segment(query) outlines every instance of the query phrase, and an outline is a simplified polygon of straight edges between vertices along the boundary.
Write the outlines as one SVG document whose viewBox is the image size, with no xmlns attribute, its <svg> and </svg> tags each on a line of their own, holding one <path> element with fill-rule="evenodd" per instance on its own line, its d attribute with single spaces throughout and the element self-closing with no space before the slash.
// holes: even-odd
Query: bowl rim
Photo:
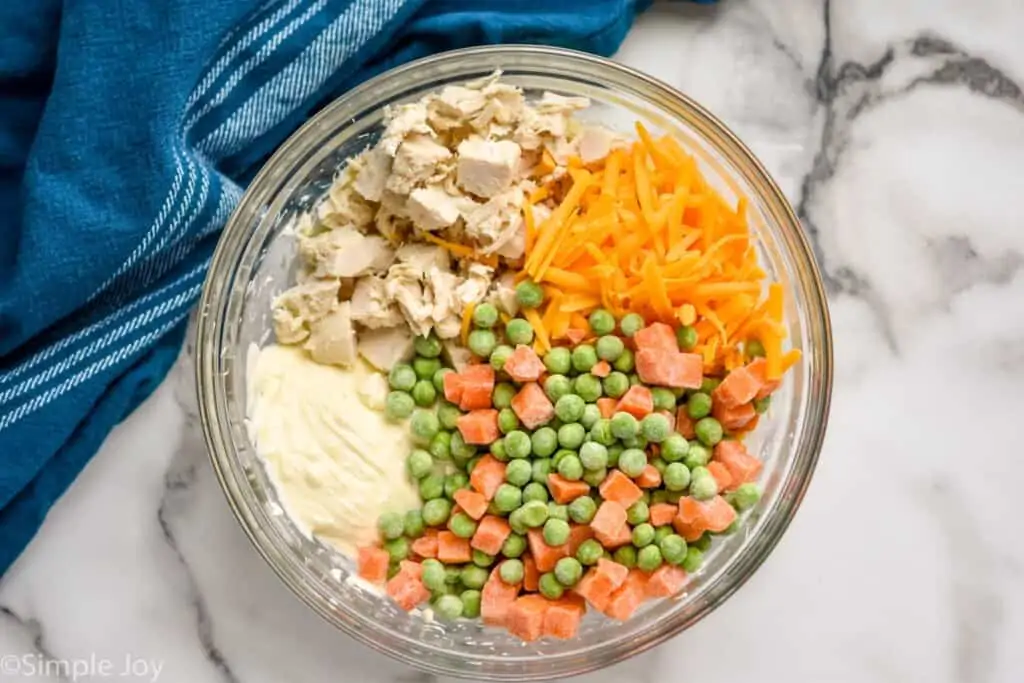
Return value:
<svg viewBox="0 0 1024 683">
<path fill-rule="evenodd" d="M 381 73 L 339 96 L 291 134 L 264 164 L 245 191 L 218 240 L 201 293 L 195 333 L 196 360 L 194 368 L 199 415 L 205 443 L 217 480 L 235 517 L 253 547 L 290 591 L 322 618 L 347 635 L 381 653 L 429 673 L 486 680 L 544 680 L 553 675 L 577 675 L 603 668 L 651 649 L 699 622 L 743 586 L 774 550 L 798 510 L 815 471 L 829 420 L 833 377 L 833 351 L 831 322 L 823 280 L 810 242 L 790 202 L 757 157 L 721 120 L 683 92 L 641 71 L 595 55 L 560 47 L 509 44 L 455 49 L 416 60 Z M 817 429 L 805 431 L 806 444 L 797 443 L 793 449 L 804 455 L 803 472 L 787 501 L 780 501 L 776 514 L 765 521 L 758 535 L 764 540 L 754 553 L 750 543 L 729 561 L 747 560 L 740 568 L 709 587 L 708 598 L 689 619 L 678 619 L 656 633 L 645 630 L 627 650 L 621 650 L 614 656 L 577 659 L 572 671 L 518 673 L 514 675 L 490 672 L 485 667 L 474 671 L 454 669 L 423 659 L 414 659 L 401 649 L 383 643 L 334 614 L 282 571 L 272 557 L 263 532 L 251 523 L 218 454 L 234 451 L 217 410 L 224 383 L 216 382 L 215 355 L 205 342 L 218 335 L 219 314 L 229 302 L 232 287 L 218 285 L 217 276 L 238 266 L 229 253 L 250 227 L 246 221 L 260 188 L 322 122 L 335 118 L 339 110 L 385 83 L 409 77 L 419 70 L 474 58 L 483 62 L 504 55 L 529 55 L 550 60 L 542 71 L 557 76 L 558 65 L 580 64 L 627 79 L 670 100 L 693 117 L 685 119 L 715 150 L 744 171 L 745 179 L 773 211 L 776 228 L 788 238 L 790 255 L 808 272 L 802 282 L 809 316 L 817 314 L 822 344 L 814 359 L 816 374 L 807 391 L 818 390 L 808 403 L 808 409 L 815 408 Z"/>
</svg>

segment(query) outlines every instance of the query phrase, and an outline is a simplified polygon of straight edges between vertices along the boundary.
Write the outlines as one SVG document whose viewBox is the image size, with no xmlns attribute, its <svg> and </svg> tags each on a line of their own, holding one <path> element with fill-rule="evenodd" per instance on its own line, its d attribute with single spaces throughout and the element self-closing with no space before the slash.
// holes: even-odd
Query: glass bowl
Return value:
<svg viewBox="0 0 1024 683">
<path fill-rule="evenodd" d="M 501 46 L 454 51 L 401 66 L 354 89 L 320 112 L 287 140 L 254 179 L 229 222 L 215 252 L 202 295 L 197 332 L 197 382 L 202 425 L 213 466 L 236 517 L 258 551 L 294 593 L 339 630 L 398 660 L 431 673 L 495 680 L 538 680 L 573 675 L 607 666 L 644 651 L 693 625 L 738 589 L 767 557 L 793 518 L 814 471 L 825 430 L 831 393 L 832 357 L 830 326 L 820 275 L 795 213 L 761 164 L 723 124 L 682 93 L 639 72 L 601 58 L 562 49 L 526 46 Z M 499 67 L 504 79 L 537 96 L 544 90 L 590 97 L 595 105 L 582 116 L 628 133 L 638 119 L 653 131 L 672 133 L 699 161 L 706 176 L 730 203 L 745 195 L 765 272 L 785 286 L 788 338 L 804 355 L 773 399 L 771 411 L 753 437 L 753 447 L 764 459 L 764 495 L 739 532 L 718 538 L 683 593 L 674 598 L 649 602 L 625 624 L 589 613 L 576 640 L 524 643 L 508 634 L 467 621 L 445 625 L 408 614 L 349 579 L 354 565 L 346 558 L 305 535 L 288 519 L 246 433 L 246 385 L 250 347 L 271 341 L 270 302 L 288 285 L 296 249 L 290 228 L 297 214 L 310 210 L 325 193 L 337 168 L 380 135 L 384 105 L 415 100 L 440 87 L 486 76 Z"/>
</svg>

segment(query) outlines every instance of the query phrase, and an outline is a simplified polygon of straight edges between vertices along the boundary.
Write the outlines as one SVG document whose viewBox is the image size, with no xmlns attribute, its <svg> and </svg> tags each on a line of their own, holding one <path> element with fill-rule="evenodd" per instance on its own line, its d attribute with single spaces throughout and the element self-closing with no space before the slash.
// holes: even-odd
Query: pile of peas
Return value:
<svg viewBox="0 0 1024 683">
<path fill-rule="evenodd" d="M 517 317 L 506 322 L 499 338 L 499 314 L 494 306 L 485 302 L 475 308 L 467 346 L 476 356 L 489 362 L 498 374 L 492 396 L 502 436 L 485 449 L 505 464 L 505 477 L 487 512 L 506 518 L 512 530 L 497 557 L 473 550 L 471 563 L 455 566 L 424 559 L 422 581 L 433 594 L 432 605 L 439 617 L 479 617 L 481 590 L 495 564 L 503 581 L 513 584 L 522 581 L 528 529 L 540 529 L 547 544 L 555 547 L 569 541 L 571 524 L 590 524 L 602 501 L 597 488 L 614 467 L 632 479 L 652 463 L 662 475 L 661 487 L 643 491 L 643 498 L 626 510 L 633 541 L 610 552 L 593 539 L 581 543 L 574 557 L 561 558 L 553 570 L 539 577 L 539 593 L 555 600 L 582 578 L 584 570 L 603 557 L 650 573 L 666 562 L 696 572 L 712 540 L 709 533 L 689 545 L 670 525 L 655 527 L 649 522 L 649 506 L 659 503 L 674 503 L 685 494 L 703 502 L 719 494 L 717 482 L 707 469 L 714 445 L 726 437 L 722 426 L 712 415 L 712 393 L 719 380 L 708 377 L 697 391 L 650 387 L 655 410 L 674 412 L 683 406 L 695 423 L 692 442 L 670 429 L 668 418 L 654 412 L 639 420 L 625 411 L 603 419 L 595 401 L 603 397 L 621 398 L 632 385 L 643 384 L 635 372 L 634 355 L 624 341 L 645 326 L 644 318 L 633 312 L 617 320 L 607 310 L 594 310 L 587 319 L 596 342 L 549 349 L 542 359 L 548 373 L 542 388 L 556 409 L 553 420 L 531 431 L 522 426 L 510 403 L 520 387 L 501 371 L 516 345 L 533 343 L 534 332 L 528 321 Z M 478 523 L 464 513 L 452 514 L 454 492 L 469 487 L 469 475 L 485 451 L 464 442 L 455 425 L 461 409 L 443 399 L 443 376 L 452 370 L 442 365 L 440 341 L 424 336 L 415 341 L 416 359 L 391 370 L 386 412 L 390 420 L 409 420 L 416 447 L 407 458 L 407 474 L 417 484 L 423 503 L 422 509 L 384 515 L 378 520 L 384 548 L 390 553 L 392 575 L 400 561 L 410 556 L 410 544 L 429 527 L 446 528 L 461 538 L 472 538 Z M 590 493 L 562 506 L 551 500 L 547 476 L 552 473 L 591 485 Z M 756 484 L 744 484 L 726 498 L 739 511 L 747 510 L 761 498 Z M 543 303 L 543 289 L 528 280 L 516 288 L 519 306 L 533 309 Z M 697 333 L 685 325 L 676 331 L 680 350 L 689 351 L 696 347 Z M 589 372 L 601 359 L 612 365 L 612 372 L 602 379 Z M 751 341 L 744 349 L 749 356 L 764 354 L 760 344 Z M 767 408 L 767 398 L 756 406 L 760 413 Z"/>
</svg>

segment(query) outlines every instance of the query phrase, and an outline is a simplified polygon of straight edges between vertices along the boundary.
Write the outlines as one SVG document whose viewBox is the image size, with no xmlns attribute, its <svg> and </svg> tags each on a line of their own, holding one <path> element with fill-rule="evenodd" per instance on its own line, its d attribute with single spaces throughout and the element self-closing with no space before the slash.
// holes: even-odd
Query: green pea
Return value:
<svg viewBox="0 0 1024 683">
<path fill-rule="evenodd" d="M 451 449 L 450 451 L 452 433 L 444 431 L 439 431 L 430 441 L 428 448 L 430 455 L 439 461 L 446 461 L 451 459 Z"/>
<path fill-rule="evenodd" d="M 596 309 L 589 316 L 588 321 L 591 329 L 595 335 L 607 335 L 614 331 L 615 327 L 615 320 L 611 313 L 603 309 Z"/>
<path fill-rule="evenodd" d="M 524 487 L 522 493 L 522 500 L 524 504 L 534 501 L 545 503 L 549 500 L 549 494 L 547 488 L 543 483 L 532 482 Z"/>
<path fill-rule="evenodd" d="M 472 537 L 475 533 L 477 529 L 477 524 L 473 519 L 463 512 L 459 512 L 452 516 L 449 522 L 449 529 L 456 537 L 468 539 Z"/>
<path fill-rule="evenodd" d="M 464 607 L 462 601 L 458 596 L 449 594 L 439 596 L 432 604 L 434 613 L 443 620 L 453 620 L 457 619 L 463 615 Z"/>
<path fill-rule="evenodd" d="M 632 543 L 638 548 L 642 548 L 654 542 L 655 530 L 651 524 L 645 522 L 637 525 L 633 528 L 632 535 Z"/>
<path fill-rule="evenodd" d="M 753 401 L 753 406 L 757 414 L 763 414 L 767 412 L 770 407 L 772 398 L 770 394 L 761 398 L 755 398 Z"/>
<path fill-rule="evenodd" d="M 615 443 L 608 447 L 608 467 L 617 467 L 618 465 L 619 458 L 625 449 L 621 444 Z"/>
<path fill-rule="evenodd" d="M 443 396 L 444 392 L 444 378 L 446 375 L 455 372 L 450 368 L 442 367 L 435 372 L 431 378 L 431 381 L 438 395 Z"/>
<path fill-rule="evenodd" d="M 543 361 L 545 366 L 549 373 L 565 375 L 571 370 L 571 354 L 570 350 L 564 347 L 556 347 L 549 350 L 545 355 Z"/>
<path fill-rule="evenodd" d="M 757 484 L 752 482 L 747 482 L 739 486 L 732 494 L 730 501 L 736 509 L 742 512 L 751 508 L 758 503 L 761 497 L 761 491 Z"/>
<path fill-rule="evenodd" d="M 454 566 L 445 566 L 446 576 L 446 583 L 450 586 L 454 586 L 460 583 L 461 579 L 461 568 Z"/>
<path fill-rule="evenodd" d="M 613 362 L 619 358 L 625 349 L 624 343 L 621 338 L 611 335 L 607 335 L 599 338 L 596 343 L 596 351 L 599 358 L 609 362 Z"/>
<path fill-rule="evenodd" d="M 667 466 L 663 475 L 663 482 L 666 489 L 670 491 L 684 491 L 691 483 L 691 472 L 683 463 L 677 462 L 673 462 Z"/>
<path fill-rule="evenodd" d="M 453 498 L 456 491 L 469 488 L 469 479 L 467 475 L 461 472 L 456 472 L 446 476 L 444 486 L 445 494 L 449 499 Z"/>
<path fill-rule="evenodd" d="M 491 328 L 497 323 L 499 315 L 497 308 L 492 303 L 484 302 L 479 304 L 474 308 L 472 316 L 474 325 L 480 328 Z"/>
<path fill-rule="evenodd" d="M 564 478 L 571 481 L 577 481 L 581 479 L 583 475 L 583 467 L 578 456 L 572 454 L 558 462 L 557 469 L 558 473 Z"/>
<path fill-rule="evenodd" d="M 411 395 L 402 391 L 395 390 L 390 392 L 387 396 L 385 404 L 385 415 L 389 420 L 396 421 L 407 419 L 412 413 L 415 407 L 415 401 Z"/>
<path fill-rule="evenodd" d="M 559 444 L 564 448 L 571 449 L 578 449 L 582 444 L 586 436 L 586 431 L 581 424 L 577 423 L 563 424 L 557 431 L 557 436 Z"/>
<path fill-rule="evenodd" d="M 534 332 L 532 327 L 526 320 L 519 318 L 513 318 L 506 324 L 505 335 L 508 341 L 514 345 L 528 345 L 532 343 L 534 338 Z"/>
<path fill-rule="evenodd" d="M 663 415 L 656 413 L 651 413 L 644 417 L 641 422 L 640 429 L 641 433 L 649 442 L 656 443 L 662 443 L 669 436 L 671 429 L 668 419 Z"/>
<path fill-rule="evenodd" d="M 635 367 L 635 355 L 631 349 L 625 349 L 619 357 L 612 363 L 614 370 L 623 373 L 629 373 L 633 371 Z"/>
<path fill-rule="evenodd" d="M 583 569 L 580 561 L 573 557 L 565 557 L 558 560 L 554 569 L 554 573 L 557 580 L 564 586 L 571 587 L 577 584 L 582 577 Z"/>
<path fill-rule="evenodd" d="M 498 511 L 507 514 L 518 508 L 522 503 L 522 490 L 514 485 L 507 483 L 503 483 L 497 489 L 493 500 L 494 504 Z M 511 461 L 515 463 L 521 461 Z"/>
<path fill-rule="evenodd" d="M 440 359 L 436 358 L 432 358 L 416 357 L 413 362 L 413 368 L 418 380 L 425 380 L 433 387 L 433 378 L 437 371 L 443 368 Z"/>
<path fill-rule="evenodd" d="M 527 459 L 515 459 L 507 463 L 505 473 L 506 479 L 511 485 L 522 487 L 531 481 L 532 477 L 532 465 Z"/>
<path fill-rule="evenodd" d="M 582 424 L 586 430 L 590 430 L 601 418 L 601 414 L 600 409 L 595 405 L 589 404 L 585 406 L 583 414 L 580 419 L 580 424 Z"/>
<path fill-rule="evenodd" d="M 636 373 L 630 373 L 628 376 L 631 388 L 633 386 L 642 385 L 642 381 Z"/>
<path fill-rule="evenodd" d="M 607 476 L 607 468 L 601 468 L 596 470 L 584 470 L 582 481 L 592 486 L 598 487 Z"/>
<path fill-rule="evenodd" d="M 616 438 L 623 440 L 636 437 L 639 431 L 639 425 L 636 419 L 632 414 L 625 412 L 616 412 L 611 419 L 611 429 Z"/>
<path fill-rule="evenodd" d="M 593 366 L 597 363 L 597 356 L 595 348 L 589 344 L 580 344 L 573 349 L 571 355 L 572 366 L 576 371 L 581 373 L 590 371 Z"/>
<path fill-rule="evenodd" d="M 702 552 L 707 552 L 712 544 L 712 535 L 708 533 L 704 533 L 701 537 L 689 545 L 696 548 Z"/>
<path fill-rule="evenodd" d="M 509 460 L 504 441 L 499 439 L 488 446 L 493 457 L 501 462 L 505 462 Z"/>
<path fill-rule="evenodd" d="M 551 458 L 538 458 L 533 460 L 532 465 L 532 481 L 543 485 L 547 483 L 549 475 L 551 471 Z"/>
<path fill-rule="evenodd" d="M 660 545 L 663 539 L 668 536 L 674 533 L 672 526 L 668 525 L 663 525 L 655 528 L 655 537 L 654 542 Z"/>
<path fill-rule="evenodd" d="M 533 528 L 540 527 L 547 521 L 548 515 L 548 508 L 546 502 L 536 501 L 524 502 L 523 506 L 516 512 L 522 514 L 522 518 L 527 527 Z"/>
<path fill-rule="evenodd" d="M 408 457 L 406 462 L 407 472 L 412 479 L 417 480 L 427 476 L 432 471 L 433 465 L 433 460 L 430 453 L 421 449 L 414 449 Z"/>
<path fill-rule="evenodd" d="M 692 470 L 697 467 L 706 465 L 710 461 L 711 453 L 710 449 L 699 443 L 690 443 L 687 449 L 686 455 L 684 459 L 684 463 L 688 469 Z"/>
<path fill-rule="evenodd" d="M 681 564 L 682 568 L 688 573 L 694 573 L 699 569 L 703 561 L 704 553 L 696 547 L 692 546 L 687 548 L 686 555 Z"/>
<path fill-rule="evenodd" d="M 529 457 L 532 447 L 530 437 L 524 432 L 520 430 L 513 430 L 505 435 L 504 440 L 505 450 L 509 457 L 515 459 Z"/>
<path fill-rule="evenodd" d="M 384 512 L 378 519 L 378 529 L 382 537 L 386 540 L 392 540 L 401 537 L 404 532 L 404 524 L 402 515 L 395 512 Z"/>
<path fill-rule="evenodd" d="M 573 387 L 576 394 L 584 401 L 591 404 L 597 401 L 602 396 L 603 392 L 602 380 L 594 375 L 587 373 L 577 376 L 573 382 Z"/>
<path fill-rule="evenodd" d="M 577 422 L 582 416 L 585 405 L 584 400 L 579 396 L 570 393 L 562 396 L 555 402 L 555 413 L 558 418 L 566 423 L 570 423 Z"/>
<path fill-rule="evenodd" d="M 698 335 L 696 329 L 691 326 L 683 326 L 676 330 L 677 341 L 679 348 L 683 351 L 691 351 L 696 347 L 698 340 Z"/>
<path fill-rule="evenodd" d="M 668 534 L 658 542 L 658 546 L 665 561 L 669 564 L 677 566 L 683 562 L 687 554 L 687 545 L 684 539 L 680 536 L 676 534 Z"/>
<path fill-rule="evenodd" d="M 549 517 L 544 524 L 543 529 L 543 537 L 545 542 L 550 546 L 560 546 L 568 542 L 570 534 L 570 529 L 569 525 L 566 521 L 559 519 L 554 519 Z"/>
<path fill-rule="evenodd" d="M 497 345 L 497 340 L 493 331 L 489 329 L 476 329 L 469 333 L 467 343 L 469 350 L 478 357 L 485 358 L 489 358 Z"/>
<path fill-rule="evenodd" d="M 664 459 L 658 457 L 650 460 L 650 464 L 658 471 L 659 475 L 663 476 L 668 464 Z"/>
<path fill-rule="evenodd" d="M 548 509 L 549 521 L 553 519 L 568 522 L 569 520 L 568 509 L 567 505 L 558 504 L 553 501 L 548 501 Z"/>
<path fill-rule="evenodd" d="M 597 506 L 594 500 L 588 494 L 575 499 L 568 504 L 568 514 L 571 520 L 580 524 L 589 524 L 593 519 L 597 510 Z"/>
<path fill-rule="evenodd" d="M 499 566 L 499 575 L 502 581 L 508 584 L 513 585 L 521 583 L 524 577 L 524 566 L 522 561 L 518 559 L 505 559 Z"/>
<path fill-rule="evenodd" d="M 609 374 L 603 381 L 603 393 L 611 398 L 619 398 L 626 393 L 629 387 L 629 381 L 626 375 L 621 372 L 616 371 Z"/>
<path fill-rule="evenodd" d="M 642 316 L 636 313 L 629 313 L 620 320 L 619 327 L 625 337 L 631 337 L 637 332 L 645 326 L 645 322 Z"/>
<path fill-rule="evenodd" d="M 709 500 L 715 497 L 718 493 L 718 487 L 717 482 L 708 470 L 704 467 L 696 467 L 691 471 L 690 493 L 696 500 Z"/>
<path fill-rule="evenodd" d="M 444 476 L 440 474 L 429 474 L 420 480 L 418 485 L 420 496 L 423 500 L 429 500 L 442 497 L 444 494 Z"/>
<path fill-rule="evenodd" d="M 446 573 L 444 565 L 436 559 L 428 558 L 422 562 L 422 569 L 421 580 L 424 586 L 430 591 L 435 592 L 444 590 L 446 583 Z"/>
<path fill-rule="evenodd" d="M 502 434 L 507 435 L 514 431 L 519 430 L 520 424 L 519 418 L 511 408 L 506 407 L 501 409 L 498 414 L 498 427 Z"/>
<path fill-rule="evenodd" d="M 422 409 L 414 411 L 412 416 L 410 425 L 412 433 L 420 443 L 428 443 L 439 430 L 440 428 L 439 420 L 434 412 Z"/>
<path fill-rule="evenodd" d="M 612 446 L 615 442 L 615 437 L 612 431 L 610 419 L 604 418 L 600 418 L 590 429 L 590 436 L 593 441 L 608 447 Z"/>
<path fill-rule="evenodd" d="M 389 563 L 387 574 L 387 579 L 389 580 L 399 573 L 400 568 L 398 563 Z"/>
<path fill-rule="evenodd" d="M 478 586 L 470 586 L 465 579 L 466 569 L 484 569 L 491 566 L 494 563 L 495 557 L 477 549 L 473 549 L 471 555 L 471 560 L 474 566 L 466 565 L 463 569 L 463 577 L 462 582 L 469 587 L 481 587 L 482 583 Z M 486 582 L 486 571 L 483 578 Z"/>
<path fill-rule="evenodd" d="M 637 558 L 637 549 L 631 545 L 625 545 L 616 549 L 613 553 L 613 560 L 618 563 L 628 568 L 632 568 L 636 566 Z"/>
<path fill-rule="evenodd" d="M 721 382 L 721 380 L 713 377 L 704 377 L 699 390 L 700 391 L 711 395 Z"/>
<path fill-rule="evenodd" d="M 511 533 L 505 540 L 502 546 L 501 553 L 508 558 L 518 558 L 524 553 L 527 547 L 527 542 L 526 537 L 517 533 Z"/>
<path fill-rule="evenodd" d="M 682 435 L 675 433 L 668 436 L 661 444 L 661 457 L 668 462 L 677 462 L 685 458 L 689 446 L 686 440 Z"/>
<path fill-rule="evenodd" d="M 699 391 L 690 395 L 687 401 L 687 413 L 691 419 L 698 420 L 711 414 L 712 406 L 712 398 L 709 394 Z"/>
<path fill-rule="evenodd" d="M 443 348 L 441 342 L 432 334 L 428 336 L 419 336 L 414 339 L 414 349 L 416 354 L 425 358 L 436 358 L 440 356 Z"/>
<path fill-rule="evenodd" d="M 410 392 L 415 384 L 417 379 L 416 374 L 411 365 L 399 363 L 393 366 L 389 374 L 389 384 L 391 388 L 397 391 Z"/>
<path fill-rule="evenodd" d="M 425 502 L 422 509 L 422 515 L 425 524 L 429 526 L 441 526 L 448 520 L 451 510 L 451 504 L 447 499 L 440 497 L 436 497 Z"/>
<path fill-rule="evenodd" d="M 757 339 L 749 339 L 744 344 L 744 354 L 747 359 L 752 359 L 766 356 L 766 351 L 761 341 Z"/>
<path fill-rule="evenodd" d="M 607 467 L 608 463 L 608 452 L 607 447 L 594 441 L 590 441 L 582 444 L 580 448 L 579 457 L 584 469 L 590 471 L 603 469 Z"/>
<path fill-rule="evenodd" d="M 446 401 L 442 401 L 438 406 L 436 410 L 437 416 L 441 427 L 448 430 L 453 430 L 457 428 L 457 419 L 462 413 L 458 407 Z"/>
<path fill-rule="evenodd" d="M 576 552 L 576 558 L 582 565 L 589 566 L 595 565 L 599 559 L 603 556 L 603 549 L 599 542 L 593 539 L 588 539 L 582 542 Z"/>
<path fill-rule="evenodd" d="M 646 455 L 643 450 L 635 448 L 627 448 L 620 454 L 618 462 L 618 467 L 623 473 L 632 478 L 638 477 L 646 467 L 647 463 Z"/>
<path fill-rule="evenodd" d="M 506 382 L 498 382 L 495 386 L 492 392 L 492 403 L 495 408 L 500 409 L 510 408 L 512 400 L 517 393 L 516 387 L 510 383 Z"/>
<path fill-rule="evenodd" d="M 389 554 L 391 562 L 399 562 L 408 558 L 410 551 L 409 541 L 403 537 L 399 537 L 385 542 L 382 546 Z"/>
<path fill-rule="evenodd" d="M 626 509 L 628 523 L 634 526 L 642 524 L 649 520 L 649 505 L 645 502 L 641 500 L 634 503 Z"/>
<path fill-rule="evenodd" d="M 654 410 L 658 411 L 662 410 L 672 412 L 674 412 L 676 407 L 676 400 L 675 396 L 671 390 L 661 387 L 655 387 L 651 389 Z"/>
<path fill-rule="evenodd" d="M 501 344 L 496 346 L 491 353 L 489 360 L 489 363 L 496 372 L 502 371 L 508 358 L 514 353 L 514 349 L 508 345 Z"/>
<path fill-rule="evenodd" d="M 658 546 L 652 544 L 642 548 L 637 555 L 637 567 L 642 571 L 646 573 L 651 573 L 661 566 L 663 560 L 661 552 Z"/>
<path fill-rule="evenodd" d="M 432 405 L 437 397 L 437 393 L 431 380 L 423 379 L 417 381 L 412 391 L 412 397 L 417 406 L 424 407 L 428 407 Z"/>
<path fill-rule="evenodd" d="M 544 297 L 544 293 L 541 286 L 529 280 L 525 280 L 517 286 L 515 291 L 518 304 L 525 308 L 537 308 L 543 303 Z"/>
<path fill-rule="evenodd" d="M 556 600 L 562 597 L 565 589 L 553 572 L 548 572 L 541 575 L 538 580 L 538 590 L 543 596 L 551 600 Z"/>
<path fill-rule="evenodd" d="M 556 402 L 563 397 L 571 394 L 572 388 L 572 384 L 568 377 L 558 374 L 552 374 L 545 379 L 543 387 L 546 395 L 551 401 Z"/>
<path fill-rule="evenodd" d="M 413 509 L 406 512 L 403 519 L 404 534 L 410 538 L 414 539 L 423 535 L 425 525 L 422 516 L 421 510 Z"/>
<path fill-rule="evenodd" d="M 721 441 L 723 437 L 723 429 L 721 423 L 713 417 L 706 417 L 697 421 L 694 426 L 694 430 L 698 440 L 706 446 L 711 447 L 715 445 Z"/>
</svg>

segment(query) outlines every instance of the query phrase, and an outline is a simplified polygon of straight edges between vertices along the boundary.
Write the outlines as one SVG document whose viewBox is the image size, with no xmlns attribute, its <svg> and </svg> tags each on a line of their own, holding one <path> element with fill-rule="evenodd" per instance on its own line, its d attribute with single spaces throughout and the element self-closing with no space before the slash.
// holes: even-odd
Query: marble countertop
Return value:
<svg viewBox="0 0 1024 683">
<path fill-rule="evenodd" d="M 770 559 L 739 593 L 693 629 L 640 657 L 583 681 L 953 682 L 1000 683 L 1024 680 L 1024 530 L 1016 500 L 1024 474 L 1021 384 L 1024 377 L 1024 172 L 1024 9 L 1017 0 L 786 0 L 726 0 L 716 8 L 659 4 L 640 19 L 617 58 L 665 80 L 703 102 L 750 144 L 780 182 L 804 221 L 827 279 L 835 336 L 836 376 L 831 424 L 817 473 L 799 515 Z M 0 583 L 0 653 L 36 663 L 35 671 L 0 672 L 0 681 L 62 679 L 42 674 L 44 660 L 110 660 L 112 676 L 134 665 L 132 680 L 210 683 L 430 680 L 338 634 L 295 599 L 251 548 L 226 506 L 200 441 L 188 348 L 165 384 L 117 430 L 50 515 L 37 538 Z"/>
</svg>

